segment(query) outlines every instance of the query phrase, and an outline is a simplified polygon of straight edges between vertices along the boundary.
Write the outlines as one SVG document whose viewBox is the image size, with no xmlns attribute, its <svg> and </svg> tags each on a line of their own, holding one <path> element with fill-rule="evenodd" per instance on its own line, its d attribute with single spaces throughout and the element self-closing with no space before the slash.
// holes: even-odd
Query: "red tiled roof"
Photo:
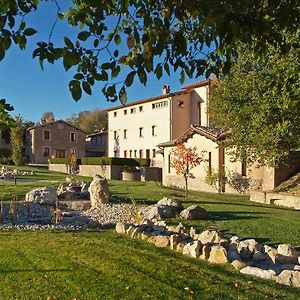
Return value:
<svg viewBox="0 0 300 300">
<path fill-rule="evenodd" d="M 181 88 L 185 90 L 188 89 L 195 88 L 209 85 L 211 81 L 210 79 L 205 79 L 207 80 L 198 81 L 187 85 L 183 87 Z"/>
<path fill-rule="evenodd" d="M 186 94 L 189 92 L 184 90 L 182 91 L 175 92 L 173 93 L 165 94 L 153 97 L 147 99 L 141 100 L 126 104 L 117 106 L 106 110 L 108 112 L 123 108 L 150 102 L 157 100 L 163 99 L 176 96 L 179 95 Z"/>
<path fill-rule="evenodd" d="M 171 141 L 165 142 L 158 145 L 156 146 L 161 147 L 169 147 L 186 142 L 187 140 L 195 134 L 198 134 L 207 138 L 215 142 L 219 142 L 225 140 L 228 135 L 228 133 L 221 129 L 212 127 L 200 126 L 195 126 L 191 125 L 191 127 L 178 138 Z"/>
</svg>

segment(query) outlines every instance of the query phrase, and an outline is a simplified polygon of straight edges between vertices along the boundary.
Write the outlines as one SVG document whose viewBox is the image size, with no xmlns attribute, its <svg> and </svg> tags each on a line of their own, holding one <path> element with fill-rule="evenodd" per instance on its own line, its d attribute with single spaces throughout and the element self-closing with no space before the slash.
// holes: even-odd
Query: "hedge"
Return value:
<svg viewBox="0 0 300 300">
<path fill-rule="evenodd" d="M 64 165 L 68 164 L 68 158 L 52 158 L 48 160 L 49 164 L 66 164 Z M 80 165 L 81 163 L 81 159 L 77 159 L 77 165 Z"/>
<path fill-rule="evenodd" d="M 81 164 L 84 165 L 104 165 L 125 166 L 137 166 L 146 167 L 150 165 L 150 159 L 127 158 L 106 157 L 86 157 L 81 159 Z"/>
</svg>

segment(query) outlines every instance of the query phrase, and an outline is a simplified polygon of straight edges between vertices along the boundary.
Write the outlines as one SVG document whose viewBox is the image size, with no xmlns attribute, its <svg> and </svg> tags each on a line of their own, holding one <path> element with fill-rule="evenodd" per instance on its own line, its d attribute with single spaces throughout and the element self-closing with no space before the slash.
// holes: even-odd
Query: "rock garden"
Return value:
<svg viewBox="0 0 300 300">
<path fill-rule="evenodd" d="M 96 175 L 90 184 L 86 182 L 77 182 L 70 178 L 66 178 L 67 183 L 60 184 L 58 187 L 52 186 L 34 189 L 26 194 L 24 202 L 18 202 L 2 203 L 1 212 L 1 218 L 2 224 L 11 224 L 20 229 L 39 229 L 44 228 L 73 230 L 100 229 L 115 226 L 116 232 L 120 234 L 126 234 L 133 238 L 140 238 L 160 248 L 168 248 L 172 250 L 197 259 L 201 259 L 216 264 L 230 264 L 242 273 L 272 280 L 285 285 L 300 287 L 300 257 L 296 249 L 291 244 L 280 244 L 275 248 L 258 242 L 254 239 L 245 239 L 215 230 L 204 230 L 200 233 L 193 227 L 187 228 L 181 223 L 171 226 L 167 225 L 165 220 L 176 217 L 183 221 L 204 220 L 209 218 L 209 211 L 197 205 L 191 205 L 184 209 L 183 204 L 174 199 L 164 197 L 155 204 L 139 208 L 133 203 L 125 203 L 116 198 L 110 196 L 107 180 L 99 175 Z"/>
</svg>

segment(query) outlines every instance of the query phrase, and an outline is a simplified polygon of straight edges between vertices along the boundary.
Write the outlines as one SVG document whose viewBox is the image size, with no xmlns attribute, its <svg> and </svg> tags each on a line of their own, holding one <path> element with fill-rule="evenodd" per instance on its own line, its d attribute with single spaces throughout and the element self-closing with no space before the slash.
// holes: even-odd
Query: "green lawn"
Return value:
<svg viewBox="0 0 300 300">
<path fill-rule="evenodd" d="M 167 249 L 160 249 L 139 240 L 118 235 L 110 230 L 102 232 L 80 232 L 76 233 L 58 232 L 0 232 L 0 255 L 1 259 L 0 270 L 0 299 L 39 300 L 51 296 L 55 299 L 71 299 L 75 297 L 80 300 L 113 299 L 225 299 L 299 299 L 299 290 L 278 285 L 270 281 L 244 276 L 233 269 L 230 265 L 220 266 L 210 264 L 205 261 L 193 259 Z"/>
<path fill-rule="evenodd" d="M 8 232 L 0 231 L 0 299 L 46 299 L 48 295 L 58 299 L 107 299 L 278 299 L 299 299 L 299 290 L 285 287 L 266 280 L 262 280 L 241 275 L 229 265 L 223 266 L 212 265 L 205 261 L 192 259 L 166 249 L 160 249 L 141 240 L 117 235 L 112 229 L 101 232 L 58 232 L 36 231 L 24 232 L 12 231 Z M 287 243 L 300 247 L 300 212 L 275 206 L 268 206 L 250 202 L 247 196 L 220 195 L 195 192 L 190 192 L 190 200 L 184 201 L 184 191 L 165 188 L 153 182 L 125 182 L 109 180 L 111 194 L 123 201 L 134 201 L 138 206 L 152 204 L 163 197 L 174 197 L 182 201 L 185 206 L 197 204 L 206 208 L 210 215 L 209 220 L 186 222 L 186 225 L 196 227 L 200 230 L 208 227 L 236 234 L 242 238 L 253 237 L 264 243 L 270 244 Z M 0 182 L 0 190 L 4 199 L 8 200 L 12 193 L 18 193 L 20 201 L 31 188 L 46 185 L 43 183 L 21 183 L 16 185 Z M 51 180 L 46 184 L 58 184 L 65 180 L 66 174 L 50 172 L 44 169 L 35 169 L 39 179 Z M 179 219 L 169 219 L 168 223 L 178 223 Z"/>
</svg>

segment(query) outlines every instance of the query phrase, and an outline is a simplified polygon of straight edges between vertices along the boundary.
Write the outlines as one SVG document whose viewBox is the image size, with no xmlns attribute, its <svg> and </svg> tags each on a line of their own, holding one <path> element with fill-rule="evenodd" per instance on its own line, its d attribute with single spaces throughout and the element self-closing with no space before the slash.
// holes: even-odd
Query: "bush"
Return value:
<svg viewBox="0 0 300 300">
<path fill-rule="evenodd" d="M 52 158 L 48 160 L 49 162 L 49 164 L 67 164 L 68 162 L 68 158 Z"/>
<path fill-rule="evenodd" d="M 12 161 L 11 157 L 12 155 L 12 151 L 10 149 L 4 148 L 0 148 L 0 163 L 11 163 Z"/>
<path fill-rule="evenodd" d="M 86 157 L 81 159 L 81 164 L 84 165 L 104 165 L 125 166 L 137 166 L 146 167 L 150 165 L 150 159 L 146 159 L 128 158 L 105 157 L 104 157 Z"/>
</svg>

